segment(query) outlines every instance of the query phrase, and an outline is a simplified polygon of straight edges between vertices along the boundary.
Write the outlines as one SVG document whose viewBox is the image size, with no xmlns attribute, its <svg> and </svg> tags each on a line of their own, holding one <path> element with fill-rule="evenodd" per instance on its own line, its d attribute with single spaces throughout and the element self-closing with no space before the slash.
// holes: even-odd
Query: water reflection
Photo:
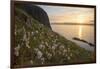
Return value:
<svg viewBox="0 0 100 69">
<path fill-rule="evenodd" d="M 80 24 L 79 29 L 79 35 L 78 33 L 79 38 L 82 38 L 82 26 Z"/>
</svg>

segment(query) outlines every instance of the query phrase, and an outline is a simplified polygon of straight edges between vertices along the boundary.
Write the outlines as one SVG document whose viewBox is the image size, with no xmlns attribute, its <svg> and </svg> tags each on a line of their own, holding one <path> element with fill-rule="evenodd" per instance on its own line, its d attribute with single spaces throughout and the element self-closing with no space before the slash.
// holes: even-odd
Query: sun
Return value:
<svg viewBox="0 0 100 69">
<path fill-rule="evenodd" d="M 85 21 L 85 16 L 80 14 L 80 15 L 77 16 L 77 23 L 85 23 L 86 19 Z"/>
</svg>

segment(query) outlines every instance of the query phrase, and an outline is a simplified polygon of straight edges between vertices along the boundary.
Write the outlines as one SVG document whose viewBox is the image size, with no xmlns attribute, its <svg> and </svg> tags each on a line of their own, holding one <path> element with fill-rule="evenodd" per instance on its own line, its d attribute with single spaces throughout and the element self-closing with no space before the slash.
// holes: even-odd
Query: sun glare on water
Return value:
<svg viewBox="0 0 100 69">
<path fill-rule="evenodd" d="M 79 33 L 78 34 L 79 38 L 82 38 L 82 26 L 80 24 L 79 29 Z"/>
<path fill-rule="evenodd" d="M 84 23 L 85 23 L 85 19 L 84 15 L 79 15 L 77 19 L 77 22 L 81 24 Z M 78 34 L 79 38 L 82 38 L 82 27 L 84 26 L 80 25 L 79 26 L 79 30 Z"/>
</svg>

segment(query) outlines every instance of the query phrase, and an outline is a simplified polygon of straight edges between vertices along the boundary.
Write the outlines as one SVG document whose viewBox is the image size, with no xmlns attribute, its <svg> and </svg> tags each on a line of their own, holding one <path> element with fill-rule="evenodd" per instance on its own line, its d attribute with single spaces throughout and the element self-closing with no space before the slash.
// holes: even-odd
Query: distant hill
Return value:
<svg viewBox="0 0 100 69">
<path fill-rule="evenodd" d="M 88 51 L 80 47 L 75 43 L 66 39 L 62 36 L 61 36 L 58 34 L 52 31 L 49 27 L 44 25 L 37 20 L 35 19 L 24 10 L 20 8 L 16 7 L 15 6 L 15 10 L 16 14 L 14 15 L 15 21 L 15 33 L 14 31 L 15 37 L 15 46 L 13 46 L 14 50 L 14 56 L 13 54 L 14 59 L 12 59 L 13 61 L 12 66 L 15 67 L 24 67 L 43 65 L 47 65 L 62 64 L 66 64 L 79 63 L 83 63 L 94 62 L 94 57 L 93 52 Z M 26 20 L 26 22 L 24 18 L 28 19 Z"/>
</svg>

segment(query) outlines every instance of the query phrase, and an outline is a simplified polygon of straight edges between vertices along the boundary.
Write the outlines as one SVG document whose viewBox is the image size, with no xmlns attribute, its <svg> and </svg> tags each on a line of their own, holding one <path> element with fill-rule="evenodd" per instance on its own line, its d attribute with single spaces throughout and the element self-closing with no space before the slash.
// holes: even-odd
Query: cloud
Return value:
<svg viewBox="0 0 100 69">
<path fill-rule="evenodd" d="M 43 5 L 37 5 L 44 9 L 47 13 L 49 17 L 49 19 L 51 23 L 54 22 L 79 22 L 77 21 L 83 18 L 83 20 L 85 20 L 87 22 L 91 22 L 92 19 L 94 22 L 94 9 L 93 8 L 89 8 L 75 7 L 61 6 L 57 6 Z M 83 17 L 78 17 L 81 15 Z"/>
</svg>

